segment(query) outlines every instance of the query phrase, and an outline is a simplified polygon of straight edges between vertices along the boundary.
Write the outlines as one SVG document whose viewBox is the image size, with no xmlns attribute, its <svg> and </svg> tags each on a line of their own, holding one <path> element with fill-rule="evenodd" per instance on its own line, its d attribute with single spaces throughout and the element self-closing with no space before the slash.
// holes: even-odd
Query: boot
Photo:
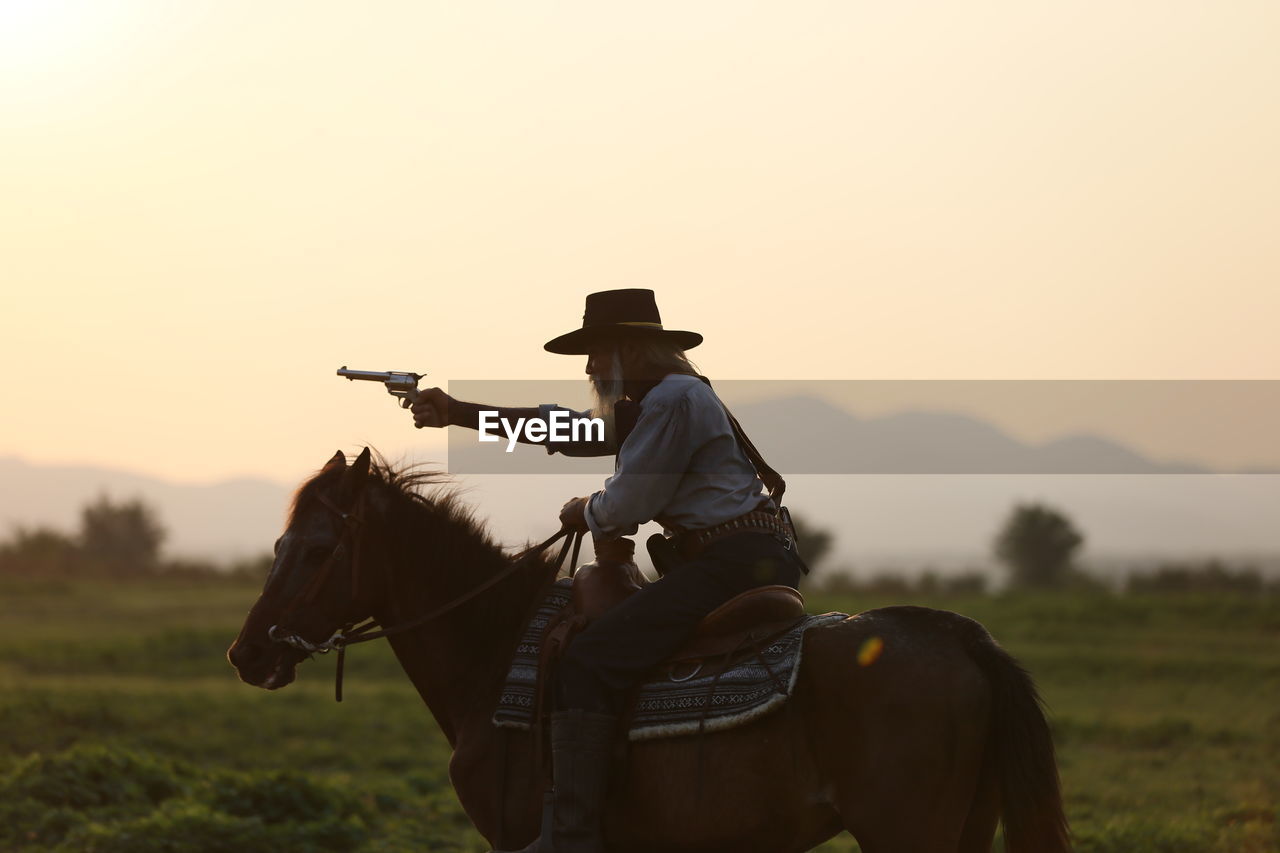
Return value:
<svg viewBox="0 0 1280 853">
<path fill-rule="evenodd" d="M 601 823 L 610 758 L 618 720 L 617 716 L 574 710 L 554 712 L 551 717 L 551 733 L 553 789 L 549 806 L 544 811 L 540 837 L 518 853 L 603 853 Z"/>
</svg>

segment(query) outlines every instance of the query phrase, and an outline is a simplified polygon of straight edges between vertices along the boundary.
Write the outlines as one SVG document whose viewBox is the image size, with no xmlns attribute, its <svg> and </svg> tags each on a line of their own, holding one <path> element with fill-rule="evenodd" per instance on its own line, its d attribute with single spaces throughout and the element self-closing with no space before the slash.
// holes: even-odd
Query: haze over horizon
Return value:
<svg viewBox="0 0 1280 853">
<path fill-rule="evenodd" d="M 1280 576 L 1280 541 L 1274 521 L 1280 511 L 1280 475 L 1184 474 L 1185 467 L 1145 457 L 1122 445 L 1096 438 L 1042 446 L 1026 445 L 980 421 L 956 414 L 913 415 L 902 429 L 899 415 L 861 421 L 815 398 L 749 404 L 735 409 L 788 478 L 788 502 L 797 515 L 836 534 L 834 565 L 870 569 L 958 571 L 991 566 L 989 542 L 1004 517 L 1018 501 L 1046 502 L 1075 520 L 1086 536 L 1085 561 L 1094 570 L 1111 572 L 1154 561 L 1220 558 Z M 278 535 L 294 484 L 258 479 L 197 486 L 167 483 L 120 471 L 30 465 L 0 456 L 0 481 L 11 487 L 0 492 L 0 522 L 74 530 L 79 508 L 104 493 L 119 501 L 140 497 L 157 509 L 172 534 L 172 554 L 222 560 L 260 555 Z M 521 445 L 516 461 L 488 469 L 529 474 L 482 474 L 484 459 L 450 459 L 455 483 L 495 537 L 511 547 L 546 535 L 560 503 L 570 494 L 586 494 L 600 486 L 611 460 L 567 460 Z M 834 471 L 840 449 L 822 449 L 823 435 L 854 435 L 859 447 L 845 469 L 865 472 L 840 476 L 807 467 L 804 461 L 828 454 Z M 827 428 L 810 437 L 794 437 L 789 415 L 814 411 L 823 410 Z M 969 459 L 982 459 L 989 474 L 963 464 Z M 455 428 L 453 438 L 464 442 L 475 433 Z M 509 458 L 491 445 L 490 461 Z M 577 463 L 603 463 L 603 471 Z"/>
</svg>

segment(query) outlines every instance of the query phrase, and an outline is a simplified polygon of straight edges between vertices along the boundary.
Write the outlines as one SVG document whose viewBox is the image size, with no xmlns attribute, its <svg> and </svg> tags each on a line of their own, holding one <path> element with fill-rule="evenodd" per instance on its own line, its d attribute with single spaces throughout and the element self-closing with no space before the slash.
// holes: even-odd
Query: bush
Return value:
<svg viewBox="0 0 1280 853">
<path fill-rule="evenodd" d="M 261 822 L 250 819 L 237 818 L 215 812 L 206 805 L 187 801 L 179 803 L 142 817 L 130 820 L 92 823 L 69 835 L 60 850 L 88 853 L 269 853 L 272 849 Z"/>
<path fill-rule="evenodd" d="M 819 582 L 818 589 L 824 595 L 885 597 L 907 599 L 922 596 L 931 598 L 976 596 L 985 594 L 988 589 L 988 578 L 978 571 L 968 571 L 954 575 L 939 575 L 931 571 L 926 571 L 915 581 L 903 575 L 890 572 L 879 572 L 864 580 L 846 571 L 827 575 Z"/>
<path fill-rule="evenodd" d="M 1261 575 L 1255 570 L 1246 568 L 1235 571 L 1219 560 L 1210 560 L 1200 564 L 1190 563 L 1167 563 L 1159 566 L 1154 572 L 1130 575 L 1126 584 L 1126 590 L 1131 593 L 1190 593 L 1229 592 L 1256 595 L 1264 591 L 1264 584 Z"/>
<path fill-rule="evenodd" d="M 62 806 L 80 809 L 106 806 L 139 805 L 150 806 L 184 792 L 182 776 L 173 765 L 149 756 L 141 756 L 131 752 L 113 750 L 100 746 L 77 746 L 63 753 L 51 756 L 33 755 L 21 762 L 0 784 L 0 791 L 6 799 L 28 799 L 50 806 Z"/>
<path fill-rule="evenodd" d="M 312 821 L 271 826 L 256 817 L 239 817 L 220 812 L 205 803 L 175 800 L 153 814 L 132 820 L 108 824 L 95 823 L 69 835 L 61 850 L 88 853 L 276 853 L 280 851 L 351 851 L 366 839 L 367 833 L 363 826 L 322 814 Z"/>
<path fill-rule="evenodd" d="M 1198 853 L 1212 849 L 1216 831 L 1210 822 L 1187 819 L 1177 822 L 1165 822 L 1146 819 L 1117 818 L 1108 821 L 1099 828 L 1076 831 L 1075 848 L 1078 853 L 1133 853 L 1138 850 L 1144 853 Z"/>
<path fill-rule="evenodd" d="M 29 845 L 42 850 L 53 848 L 70 833 L 85 823 L 87 819 L 84 813 L 67 807 L 51 807 L 32 799 L 10 800 L 0 800 L 0 849 L 9 850 L 22 849 L 20 845 Z"/>
<path fill-rule="evenodd" d="M 75 541 L 59 532 L 48 528 L 28 528 L 19 526 L 14 530 L 10 540 L 0 544 L 0 573 L 45 578 L 61 578 L 73 576 L 79 572 L 84 562 L 80 548 Z"/>
<path fill-rule="evenodd" d="M 987 591 L 987 579 L 985 575 L 975 571 L 949 576 L 941 576 L 931 571 L 926 571 L 920 578 L 915 587 L 916 592 L 923 595 L 958 596 L 981 595 Z"/>
<path fill-rule="evenodd" d="M 336 787 L 323 784 L 299 773 L 291 771 L 276 771 L 247 776 L 225 776 L 213 783 L 210 801 L 215 807 L 230 814 L 245 817 L 257 817 L 268 823 L 309 820 L 317 815 L 358 816 L 361 810 L 355 797 Z"/>
<path fill-rule="evenodd" d="M 98 746 L 79 746 L 54 755 L 31 755 L 0 779 L 0 850 L 34 849 L 102 853 L 274 853 L 281 850 L 350 851 L 365 842 L 369 835 L 365 819 L 373 814 L 342 786 L 289 771 L 242 773 L 222 770 L 203 774 L 190 764 L 165 761 L 144 753 Z"/>
</svg>

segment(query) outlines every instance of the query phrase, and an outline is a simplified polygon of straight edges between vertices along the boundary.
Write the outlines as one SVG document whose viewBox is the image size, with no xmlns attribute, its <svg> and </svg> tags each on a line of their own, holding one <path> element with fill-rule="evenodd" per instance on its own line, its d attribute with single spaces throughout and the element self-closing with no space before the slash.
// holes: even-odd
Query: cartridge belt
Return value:
<svg viewBox="0 0 1280 853">
<path fill-rule="evenodd" d="M 774 512 L 757 510 L 742 515 L 712 527 L 681 532 L 674 538 L 677 552 L 686 558 L 695 556 L 711 543 L 727 537 L 743 533 L 762 533 L 772 535 L 790 549 L 794 538 L 794 530 L 784 519 Z"/>
</svg>

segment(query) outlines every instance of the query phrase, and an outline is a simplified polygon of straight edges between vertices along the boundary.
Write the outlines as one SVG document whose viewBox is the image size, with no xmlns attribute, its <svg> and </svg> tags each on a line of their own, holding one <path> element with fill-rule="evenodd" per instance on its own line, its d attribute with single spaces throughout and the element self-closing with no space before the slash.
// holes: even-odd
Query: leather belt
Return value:
<svg viewBox="0 0 1280 853">
<path fill-rule="evenodd" d="M 757 510 L 747 513 L 715 526 L 696 530 L 683 531 L 675 537 L 675 543 L 678 553 L 687 558 L 698 554 L 708 545 L 717 540 L 742 533 L 762 533 L 775 536 L 788 549 L 792 549 L 794 538 L 794 531 L 790 524 L 774 512 Z"/>
</svg>

